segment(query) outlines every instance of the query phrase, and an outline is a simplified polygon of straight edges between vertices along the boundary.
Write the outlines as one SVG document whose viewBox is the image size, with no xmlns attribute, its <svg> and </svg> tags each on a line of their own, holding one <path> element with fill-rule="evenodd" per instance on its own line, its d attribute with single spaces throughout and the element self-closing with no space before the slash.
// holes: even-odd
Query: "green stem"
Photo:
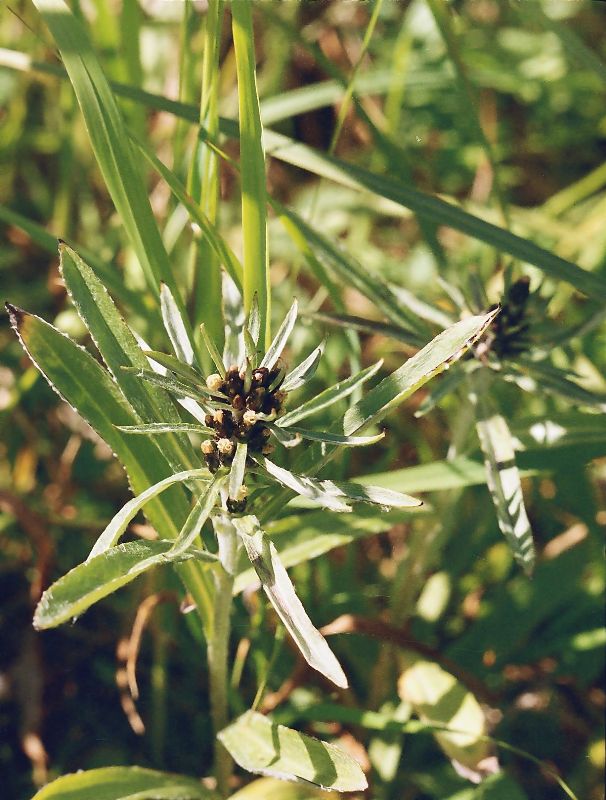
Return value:
<svg viewBox="0 0 606 800">
<path fill-rule="evenodd" d="M 229 720 L 228 689 L 229 678 L 228 665 L 230 630 L 230 619 L 235 568 L 237 560 L 238 540 L 236 531 L 227 517 L 218 517 L 213 522 L 219 545 L 219 552 L 223 568 L 219 568 L 215 576 L 215 590 L 213 628 L 208 638 L 207 657 L 208 661 L 211 714 L 214 736 L 214 773 L 217 780 L 217 787 L 222 796 L 227 796 L 233 767 L 233 760 L 217 737 L 218 733 L 227 726 Z"/>
</svg>

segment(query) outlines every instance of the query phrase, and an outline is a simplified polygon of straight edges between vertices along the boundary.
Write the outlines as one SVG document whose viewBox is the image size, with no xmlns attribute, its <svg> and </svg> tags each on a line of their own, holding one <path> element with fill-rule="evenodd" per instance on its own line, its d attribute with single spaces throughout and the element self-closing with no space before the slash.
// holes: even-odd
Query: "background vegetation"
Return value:
<svg viewBox="0 0 606 800">
<path fill-rule="evenodd" d="M 275 618 L 258 594 L 246 594 L 235 605 L 232 713 L 245 711 L 265 677 L 268 691 L 261 707 L 289 725 L 336 740 L 364 763 L 375 798 L 534 798 L 564 796 L 547 769 L 562 775 L 579 797 L 600 798 L 603 767 L 603 565 L 599 535 L 604 519 L 606 437 L 604 427 L 606 228 L 604 9 L 597 3 L 414 0 L 410 3 L 258 3 L 253 10 L 263 126 L 313 148 L 296 150 L 277 137 L 267 141 L 269 195 L 300 213 L 314 231 L 343 247 L 343 264 L 309 236 L 291 238 L 274 213 L 269 224 L 273 320 L 280 320 L 296 294 L 304 311 L 291 350 L 308 353 L 327 332 L 331 337 L 310 395 L 381 356 L 390 372 L 457 314 L 459 300 L 476 311 L 502 299 L 503 274 L 530 277 L 529 350 L 547 356 L 545 372 L 529 384 L 530 368 L 492 388 L 491 396 L 513 431 L 539 561 L 531 580 L 517 567 L 498 527 L 466 393 L 441 379 L 387 417 L 385 442 L 338 462 L 344 476 L 392 473 L 384 484 L 425 497 L 423 515 L 356 516 L 350 521 L 309 512 L 297 534 L 306 542 L 328 532 L 342 535 L 344 546 L 291 570 L 311 619 L 335 634 L 330 641 L 351 678 L 352 692 L 337 696 L 285 643 L 275 658 Z M 36 785 L 65 772 L 113 764 L 138 764 L 201 776 L 212 763 L 206 669 L 194 628 L 180 612 L 180 587 L 168 573 L 152 573 L 89 611 L 77 624 L 36 635 L 30 619 L 42 589 L 85 557 L 99 532 L 130 495 L 123 471 L 107 446 L 50 388 L 23 354 L 5 319 L 0 330 L 0 514 L 1 555 L 0 769 L 7 797 L 29 798 Z M 72 88 L 60 73 L 55 44 L 32 4 L 15 0 L 0 18 L 0 265 L 3 296 L 91 345 L 59 277 L 55 239 L 65 239 L 93 266 L 136 329 L 160 350 L 166 347 L 149 288 L 99 170 Z M 108 79 L 186 104 L 175 108 L 141 95 L 118 100 L 130 129 L 199 197 L 193 154 L 205 54 L 205 16 L 198 4 L 96 0 L 69 4 L 84 21 Z M 538 757 L 542 767 L 506 750 L 498 753 L 506 774 L 477 790 L 455 772 L 431 735 L 378 730 L 407 712 L 395 685 L 410 652 L 435 660 L 464 682 L 488 708 L 490 734 Z M 194 321 L 212 318 L 212 286 L 201 285 L 199 265 L 214 256 L 196 242 L 186 211 L 147 164 L 146 179 L 173 273 Z M 368 174 L 436 195 L 583 268 L 580 276 L 548 257 L 500 247 L 493 231 L 467 230 L 418 206 L 422 196 L 403 194 L 400 201 Z M 220 231 L 237 254 L 242 253 L 240 185 L 236 168 L 223 160 L 218 177 Z M 228 12 L 221 32 L 216 79 L 222 117 L 238 118 L 238 82 Z M 134 704 L 124 669 L 134 624 L 146 623 L 137 668 L 140 697 Z M 238 143 L 226 122 L 220 147 L 237 162 Z M 143 517 L 130 532 L 150 535 Z M 378 711 L 373 723 L 356 712 Z"/>
</svg>

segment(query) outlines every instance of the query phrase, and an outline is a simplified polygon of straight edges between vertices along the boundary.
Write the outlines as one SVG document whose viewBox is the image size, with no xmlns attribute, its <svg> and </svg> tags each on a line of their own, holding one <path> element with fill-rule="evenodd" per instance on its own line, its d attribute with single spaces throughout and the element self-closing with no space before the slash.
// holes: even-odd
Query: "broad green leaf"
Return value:
<svg viewBox="0 0 606 800">
<path fill-rule="evenodd" d="M 233 45 L 238 86 L 240 158 L 242 191 L 243 295 L 245 310 L 250 311 L 255 293 L 258 301 L 262 345 L 268 346 L 270 335 L 270 284 L 267 245 L 267 199 L 264 152 L 262 142 L 262 134 L 256 78 L 256 60 L 252 19 L 252 6 L 248 3 L 233 3 L 231 7 Z"/>
<path fill-rule="evenodd" d="M 208 481 L 211 477 L 207 469 L 199 469 L 180 472 L 172 475 L 158 482 L 125 504 L 122 508 L 113 518 L 98 538 L 87 559 L 89 560 L 113 547 L 125 531 L 129 523 L 148 502 L 169 487 L 177 483 L 188 481 Z"/>
<path fill-rule="evenodd" d="M 296 593 L 293 585 L 283 565 L 271 540 L 259 526 L 256 517 L 234 518 L 233 523 L 240 536 L 249 559 L 269 600 L 307 662 L 314 668 L 338 686 L 344 688 L 348 686 L 346 677 L 338 661 L 322 635 L 313 625 Z"/>
<path fill-rule="evenodd" d="M 121 316 L 103 284 L 88 265 L 70 248 L 63 243 L 59 245 L 60 267 L 67 289 L 79 315 L 89 330 L 101 355 L 129 403 L 142 419 L 176 423 L 181 420 L 170 398 L 165 392 L 152 389 L 122 368 L 126 367 L 147 368 L 147 361 L 130 329 Z M 173 469 L 180 470 L 184 467 L 192 467 L 200 462 L 186 436 L 172 436 L 164 442 L 163 450 Z"/>
<path fill-rule="evenodd" d="M 525 508 L 519 472 L 516 464 L 513 440 L 506 421 L 495 409 L 490 399 L 488 383 L 478 378 L 473 385 L 472 401 L 476 410 L 476 427 L 485 462 L 487 482 L 493 501 L 500 529 L 507 540 L 516 559 L 529 576 L 532 572 L 535 560 L 535 552 L 531 527 Z"/>
<path fill-rule="evenodd" d="M 217 795 L 204 787 L 198 780 L 184 776 L 135 767 L 106 767 L 65 775 L 53 781 L 38 791 L 32 800 L 217 800 Z"/>
<path fill-rule="evenodd" d="M 290 783 L 276 778 L 260 778 L 250 783 L 230 796 L 230 800 L 269 800 L 308 800 L 338 800 L 339 794 L 325 792 L 310 785 L 298 783 Z"/>
<path fill-rule="evenodd" d="M 459 359 L 482 336 L 494 319 L 498 311 L 493 311 L 484 315 L 468 317 L 452 326 L 441 333 L 414 356 L 409 359 L 398 369 L 382 381 L 363 398 L 346 412 L 343 423 L 343 432 L 347 435 L 351 435 L 371 424 L 379 421 L 429 380 L 447 369 L 451 363 Z"/>
<path fill-rule="evenodd" d="M 194 352 L 182 315 L 170 289 L 166 284 L 162 283 L 160 287 L 160 295 L 161 311 L 165 329 L 169 338 L 176 356 L 181 363 L 191 366 L 194 364 Z"/>
<path fill-rule="evenodd" d="M 459 733 L 449 733 L 435 732 L 435 739 L 448 757 L 471 770 L 481 770 L 482 762 L 492 755 L 492 747 L 485 739 L 485 716 L 479 703 L 471 692 L 452 675 L 435 663 L 419 659 L 413 661 L 403 672 L 398 682 L 398 693 L 401 699 L 411 703 L 416 713 L 423 722 L 445 725 Z"/>
<path fill-rule="evenodd" d="M 187 211 L 191 219 L 199 228 L 209 246 L 222 264 L 234 282 L 240 287 L 242 283 L 242 266 L 236 255 L 202 211 L 199 205 L 194 202 L 172 171 L 167 168 L 143 142 L 135 139 L 136 145 L 152 167 L 165 181 L 174 195 Z"/>
<path fill-rule="evenodd" d="M 122 221 L 149 285 L 157 296 L 161 280 L 175 288 L 168 257 L 152 212 L 142 175 L 121 114 L 111 89 L 88 39 L 87 32 L 63 0 L 35 0 L 35 4 L 48 27 L 58 47 L 81 109 L 92 147 L 109 192 Z"/>
<path fill-rule="evenodd" d="M 280 725 L 273 724 L 269 718 L 249 710 L 219 734 L 219 738 L 237 763 L 243 768 L 251 772 L 291 780 L 302 779 L 326 789 L 341 791 L 363 791 L 367 786 L 367 781 L 358 763 L 339 748 Z"/>
<path fill-rule="evenodd" d="M 133 492 L 139 494 L 173 472 L 161 449 L 151 438 L 130 436 L 119 431 L 116 426 L 139 423 L 109 374 L 82 348 L 43 320 L 13 307 L 9 307 L 11 322 L 30 358 L 57 393 L 73 407 L 109 445 L 126 469 Z M 181 488 L 176 486 L 170 488 L 162 497 L 152 500 L 146 508 L 146 515 L 163 538 L 175 538 L 188 512 L 188 504 Z M 206 625 L 211 611 L 210 604 L 211 588 L 205 576 L 185 564 L 180 571 Z"/>
<path fill-rule="evenodd" d="M 320 345 L 302 362 L 290 372 L 286 376 L 281 388 L 287 392 L 293 391 L 302 386 L 313 377 L 315 373 L 323 352 L 323 345 Z"/>
<path fill-rule="evenodd" d="M 349 377 L 325 390 L 307 402 L 302 404 L 276 421 L 277 426 L 287 427 L 319 412 L 337 402 L 349 396 L 378 372 L 384 362 L 380 360 L 371 366 L 354 375 Z"/>
<path fill-rule="evenodd" d="M 215 505 L 221 490 L 224 486 L 227 478 L 215 476 L 202 494 L 197 499 L 174 543 L 168 555 L 172 558 L 176 558 L 184 554 L 191 547 L 201 531 Z"/>
<path fill-rule="evenodd" d="M 117 545 L 75 567 L 44 592 L 37 606 L 34 617 L 34 628 L 39 629 L 51 628 L 78 617 L 92 605 L 133 580 L 139 575 L 151 568 L 163 564 L 197 558 L 209 561 L 217 560 L 215 555 L 205 551 L 172 552 L 174 542 L 169 540 L 137 541 Z"/>
<path fill-rule="evenodd" d="M 298 310 L 298 304 L 296 298 L 282 323 L 277 333 L 266 352 L 261 362 L 260 367 L 265 367 L 272 369 L 280 356 L 293 329 L 297 318 Z"/>
</svg>

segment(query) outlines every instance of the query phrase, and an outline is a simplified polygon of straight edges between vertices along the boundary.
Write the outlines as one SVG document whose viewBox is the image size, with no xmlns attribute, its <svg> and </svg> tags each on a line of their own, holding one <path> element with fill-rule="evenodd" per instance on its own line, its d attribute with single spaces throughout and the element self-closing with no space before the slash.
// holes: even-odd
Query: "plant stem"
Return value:
<svg viewBox="0 0 606 800">
<path fill-rule="evenodd" d="M 216 736 L 229 722 L 228 695 L 228 664 L 230 629 L 230 618 L 235 567 L 237 558 L 238 542 L 236 531 L 227 517 L 220 517 L 213 520 L 215 531 L 219 545 L 219 552 L 223 568 L 219 568 L 215 575 L 215 589 L 213 627 L 208 639 L 207 656 L 208 661 L 211 710 L 214 738 L 214 771 L 217 781 L 217 787 L 222 796 L 227 796 L 234 761 Z"/>
</svg>

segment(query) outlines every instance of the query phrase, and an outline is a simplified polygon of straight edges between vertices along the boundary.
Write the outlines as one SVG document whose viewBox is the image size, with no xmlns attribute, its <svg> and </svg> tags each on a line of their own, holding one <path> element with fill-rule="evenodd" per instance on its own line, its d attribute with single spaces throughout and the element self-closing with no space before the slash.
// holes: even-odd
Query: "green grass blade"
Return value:
<svg viewBox="0 0 606 800">
<path fill-rule="evenodd" d="M 600 276 L 592 273 L 528 240 L 507 231 L 439 198 L 419 191 L 401 181 L 379 175 L 321 153 L 284 135 L 265 128 L 263 139 L 266 154 L 320 176 L 327 177 L 340 184 L 359 190 L 366 190 L 390 200 L 436 224 L 450 227 L 537 267 L 548 275 L 567 282 L 589 296 L 606 297 L 606 281 Z M 119 83 L 111 83 L 116 94 L 155 109 L 162 110 L 193 123 L 198 123 L 198 112 L 195 107 Z M 220 132 L 232 138 L 238 137 L 238 126 L 234 120 L 220 118 Z M 35 62 L 35 70 L 65 78 L 61 69 Z M 23 70 L 27 65 L 13 62 L 9 66 Z M 207 133 L 201 129 L 201 136 L 206 139 Z"/>
<path fill-rule="evenodd" d="M 141 173 L 121 114 L 109 84 L 91 47 L 86 31 L 62 0 L 34 0 L 36 6 L 49 28 L 58 47 L 81 109 L 94 153 L 109 191 L 149 285 L 157 296 L 161 280 L 175 289 L 169 261 L 151 208 Z"/>
<path fill-rule="evenodd" d="M 223 265 L 236 285 L 241 289 L 243 277 L 243 268 L 237 257 L 229 246 L 220 235 L 203 211 L 188 195 L 185 189 L 174 173 L 165 166 L 146 145 L 139 141 L 135 141 L 140 151 L 150 164 L 166 182 L 176 199 L 184 206 L 193 222 L 198 225 L 209 246 Z"/>
<path fill-rule="evenodd" d="M 231 3 L 233 39 L 238 83 L 240 155 L 242 182 L 242 217 L 244 273 L 243 286 L 244 303 L 246 312 L 250 310 L 255 292 L 258 298 L 263 343 L 268 347 L 270 336 L 270 286 L 267 244 L 267 201 L 264 153 L 262 143 L 262 131 L 256 82 L 254 39 L 252 20 L 252 4 L 245 2 Z"/>
</svg>

